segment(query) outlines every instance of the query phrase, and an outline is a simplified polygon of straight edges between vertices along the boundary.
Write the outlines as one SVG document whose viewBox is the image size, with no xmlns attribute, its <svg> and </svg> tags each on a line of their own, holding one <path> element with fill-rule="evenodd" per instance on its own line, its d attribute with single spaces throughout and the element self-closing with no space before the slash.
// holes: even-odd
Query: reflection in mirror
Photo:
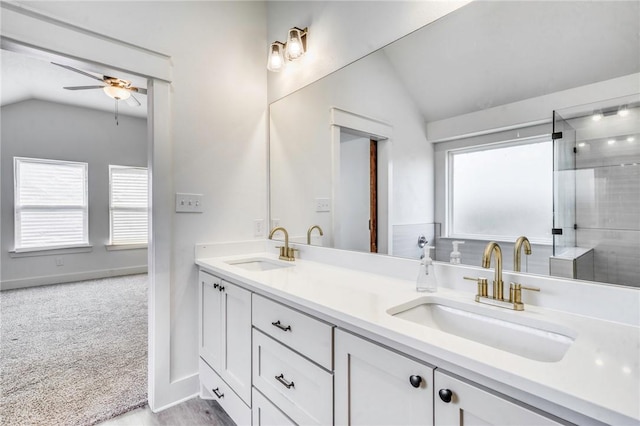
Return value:
<svg viewBox="0 0 640 426">
<path fill-rule="evenodd" d="M 623 209 L 636 219 L 635 242 L 639 241 L 637 218 L 640 213 L 640 201 L 629 196 L 623 207 L 611 201 L 619 191 L 640 193 L 637 176 L 605 195 L 606 181 L 594 177 L 586 188 L 575 185 L 576 207 L 559 211 L 560 196 L 570 196 L 571 182 L 581 181 L 583 173 L 579 164 L 570 172 L 553 162 L 566 152 L 568 162 L 580 155 L 581 132 L 572 121 L 575 115 L 566 115 L 564 139 L 553 139 L 553 111 L 591 102 L 581 109 L 604 109 L 611 106 L 605 100 L 639 92 L 640 60 L 639 2 L 474 2 L 270 105 L 270 168 L 271 220 L 289 228 L 293 241 L 304 243 L 307 228 L 318 223 L 325 232 L 323 237 L 315 236 L 311 244 L 419 258 L 418 236 L 423 235 L 437 247 L 436 260 L 449 261 L 454 239 L 466 241 L 460 248 L 462 264 L 480 265 L 482 251 L 489 240 L 497 240 L 503 248 L 505 269 L 513 269 L 514 241 L 524 235 L 532 242 L 532 255 L 522 257 L 522 271 L 549 275 L 550 259 L 569 255 L 567 249 L 585 246 L 593 250 L 592 275 L 574 277 L 633 285 L 632 268 L 621 280 L 600 271 L 616 269 L 611 259 L 640 257 L 640 249 L 627 244 L 615 250 L 616 257 L 602 256 L 611 249 L 599 250 L 599 240 L 574 231 L 574 225 L 596 221 L 612 242 L 613 223 L 619 223 L 607 214 Z M 457 207 L 459 192 L 452 184 L 465 180 L 471 197 Z M 627 172 L 638 163 L 638 143 L 629 145 Z M 622 134 L 602 118 L 603 138 Z M 482 216 L 477 209 L 478 199 L 493 208 Z M 482 155 L 500 153 L 492 167 Z M 466 158 L 470 163 L 452 171 L 452 166 Z M 376 141 L 377 161 L 372 162 L 372 141 Z M 463 219 L 467 221 L 458 233 L 454 224 Z M 591 151 L 594 158 L 604 154 L 594 146 Z M 543 148 L 539 153 L 526 151 L 537 145 Z M 523 218 L 524 225 L 513 224 L 512 218 Z M 515 192 L 503 193 L 507 182 Z M 524 150 L 515 154 L 499 147 Z M 609 210 L 596 210 L 608 202 Z M 481 186 L 479 177 L 488 179 Z"/>
</svg>

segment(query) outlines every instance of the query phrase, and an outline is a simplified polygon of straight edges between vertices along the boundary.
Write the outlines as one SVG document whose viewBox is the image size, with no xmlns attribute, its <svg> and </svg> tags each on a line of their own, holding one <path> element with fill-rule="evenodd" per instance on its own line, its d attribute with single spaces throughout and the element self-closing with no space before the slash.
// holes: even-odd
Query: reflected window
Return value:
<svg viewBox="0 0 640 426">
<path fill-rule="evenodd" d="M 447 228 L 449 237 L 487 240 L 512 241 L 520 235 L 525 235 L 533 242 L 550 244 L 553 240 L 551 234 L 553 211 L 553 172 L 552 141 L 548 138 L 537 138 L 524 141 L 513 141 L 448 151 L 448 182 L 447 187 L 448 201 Z"/>
</svg>

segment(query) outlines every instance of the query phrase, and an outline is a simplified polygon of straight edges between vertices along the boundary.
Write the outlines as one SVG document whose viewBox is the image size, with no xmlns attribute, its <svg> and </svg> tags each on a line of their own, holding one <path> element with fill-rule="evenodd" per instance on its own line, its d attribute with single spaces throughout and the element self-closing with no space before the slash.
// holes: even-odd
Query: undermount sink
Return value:
<svg viewBox="0 0 640 426">
<path fill-rule="evenodd" d="M 489 308 L 465 304 L 435 296 L 425 296 L 387 310 L 389 315 L 419 324 L 534 360 L 545 362 L 557 362 L 562 359 L 577 336 L 574 331 L 556 324 L 522 316 L 522 312 L 508 311 L 502 312 L 497 308 Z"/>
<path fill-rule="evenodd" d="M 278 261 L 273 259 L 263 258 L 251 258 L 247 259 L 243 259 L 228 261 L 224 263 L 242 268 L 248 271 L 264 271 L 285 268 L 290 267 L 295 265 L 292 263 L 286 263 L 282 261 Z"/>
</svg>

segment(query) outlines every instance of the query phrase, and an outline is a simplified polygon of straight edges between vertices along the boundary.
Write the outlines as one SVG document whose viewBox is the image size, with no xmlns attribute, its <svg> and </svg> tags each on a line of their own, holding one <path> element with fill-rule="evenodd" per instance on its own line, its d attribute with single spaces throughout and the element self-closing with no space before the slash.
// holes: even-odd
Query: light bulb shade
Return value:
<svg viewBox="0 0 640 426">
<path fill-rule="evenodd" d="M 117 100 L 124 100 L 128 99 L 131 95 L 131 92 L 128 90 L 120 87 L 114 86 L 105 86 L 104 88 L 103 86 L 103 91 L 110 97 Z"/>
<path fill-rule="evenodd" d="M 284 64 L 284 44 L 276 41 L 276 42 L 271 43 L 269 50 L 267 69 L 274 72 L 278 72 L 283 68 Z"/>
<path fill-rule="evenodd" d="M 301 57 L 305 52 L 306 36 L 307 32 L 298 28 L 294 27 L 289 30 L 286 45 L 285 55 L 288 60 L 295 60 Z"/>
</svg>

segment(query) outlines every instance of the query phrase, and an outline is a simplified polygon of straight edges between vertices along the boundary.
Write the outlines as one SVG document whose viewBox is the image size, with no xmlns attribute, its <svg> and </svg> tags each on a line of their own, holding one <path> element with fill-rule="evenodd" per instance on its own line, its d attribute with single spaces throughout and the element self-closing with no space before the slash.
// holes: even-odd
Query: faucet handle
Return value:
<svg viewBox="0 0 640 426">
<path fill-rule="evenodd" d="M 463 278 L 467 280 L 476 281 L 477 283 L 477 295 L 481 297 L 488 297 L 488 279 L 483 277 L 473 278 L 475 277 L 468 277 L 464 276 Z"/>
<path fill-rule="evenodd" d="M 521 296 L 522 298 L 522 290 L 535 291 L 540 293 L 541 289 L 536 287 L 530 287 L 524 286 L 518 283 L 510 282 L 510 301 L 517 304 L 522 304 Z"/>
</svg>

